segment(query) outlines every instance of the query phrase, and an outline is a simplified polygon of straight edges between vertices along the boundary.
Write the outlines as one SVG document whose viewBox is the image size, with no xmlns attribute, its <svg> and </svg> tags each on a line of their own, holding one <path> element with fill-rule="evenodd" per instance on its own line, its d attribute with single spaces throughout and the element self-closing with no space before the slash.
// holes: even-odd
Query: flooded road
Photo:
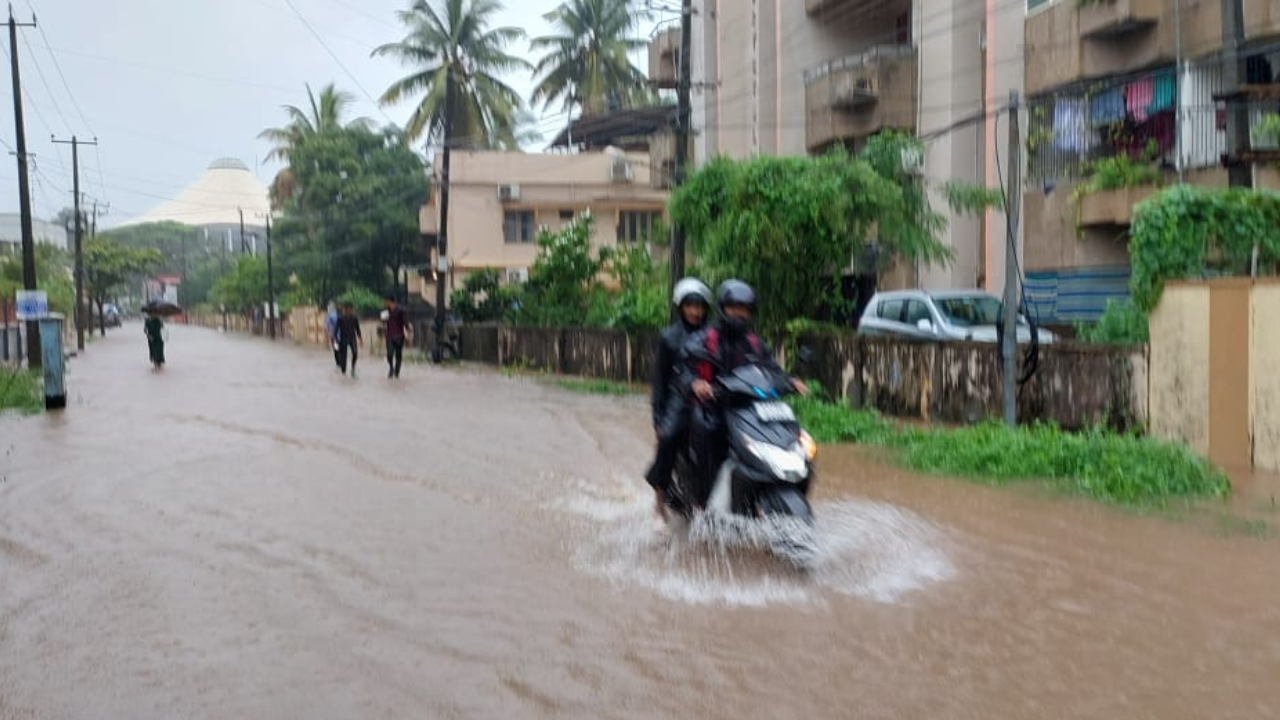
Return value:
<svg viewBox="0 0 1280 720">
<path fill-rule="evenodd" d="M 411 365 L 394 384 L 376 357 L 364 358 L 359 381 L 338 377 L 326 352 L 174 326 L 165 371 L 150 371 L 139 326 L 127 325 L 70 364 L 68 410 L 62 415 L 0 419 L 0 718 L 1188 718 L 1280 718 L 1280 541 L 1159 518 L 1138 517 L 1074 500 L 905 475 L 847 448 L 823 449 L 816 508 L 823 545 L 814 576 L 803 579 L 759 554 L 697 531 L 672 535 L 658 528 L 641 475 L 651 451 L 645 399 L 584 396 L 495 372 Z"/>
</svg>

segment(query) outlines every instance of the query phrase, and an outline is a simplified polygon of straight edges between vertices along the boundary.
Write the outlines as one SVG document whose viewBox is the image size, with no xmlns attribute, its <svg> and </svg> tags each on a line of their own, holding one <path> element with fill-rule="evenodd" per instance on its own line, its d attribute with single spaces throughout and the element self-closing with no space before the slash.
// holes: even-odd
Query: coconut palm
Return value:
<svg viewBox="0 0 1280 720">
<path fill-rule="evenodd" d="M 451 144 L 458 146 L 509 149 L 517 148 L 516 128 L 522 104 L 521 95 L 497 78 L 501 73 L 531 69 L 527 62 L 504 51 L 508 44 L 526 37 L 522 29 L 511 27 L 490 28 L 491 17 L 504 8 L 500 0 L 413 0 L 409 9 L 397 13 L 410 32 L 402 41 L 375 48 L 375 56 L 390 55 L 413 68 L 413 73 L 393 83 L 379 99 L 385 105 L 395 104 L 410 96 L 420 96 L 405 129 L 409 141 L 425 136 L 437 141 L 444 137 L 446 110 L 452 111 Z"/>
<path fill-rule="evenodd" d="M 273 149 L 266 155 L 267 160 L 278 159 L 288 163 L 290 151 L 306 138 L 331 130 L 343 128 L 369 128 L 373 121 L 363 117 L 344 122 L 344 116 L 355 101 L 354 95 L 339 90 L 331 83 L 322 88 L 318 96 L 306 85 L 309 106 L 305 109 L 290 105 L 283 106 L 289 121 L 285 126 L 263 130 L 258 137 L 273 143 Z M 294 184 L 292 172 L 287 165 L 277 173 L 270 188 L 273 200 L 278 207 L 291 196 Z"/>
<path fill-rule="evenodd" d="M 630 0 L 568 0 L 544 16 L 559 33 L 532 40 L 533 51 L 545 51 L 534 71 L 543 78 L 533 92 L 532 101 L 547 107 L 558 100 L 566 112 L 578 106 L 586 116 L 640 103 L 649 97 L 644 73 L 632 64 L 628 53 L 646 47 L 647 42 L 628 35 L 646 13 L 632 10 Z"/>
</svg>

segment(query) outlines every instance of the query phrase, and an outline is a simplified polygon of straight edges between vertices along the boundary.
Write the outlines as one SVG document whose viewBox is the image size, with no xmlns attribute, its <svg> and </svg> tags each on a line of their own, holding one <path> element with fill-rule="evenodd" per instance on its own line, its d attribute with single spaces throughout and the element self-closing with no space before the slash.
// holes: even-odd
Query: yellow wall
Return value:
<svg viewBox="0 0 1280 720">
<path fill-rule="evenodd" d="M 1250 374 L 1252 385 L 1251 391 L 1252 403 L 1251 407 L 1254 463 L 1255 467 L 1270 470 L 1280 470 L 1280 371 L 1280 333 L 1275 332 L 1275 322 L 1280 313 L 1280 283 L 1272 281 L 1255 285 L 1252 291 L 1250 361 L 1253 370 Z"/>
<path fill-rule="evenodd" d="M 1150 316 L 1151 336 L 1149 374 L 1150 432 L 1157 437 L 1184 443 L 1202 455 L 1209 453 L 1209 286 L 1202 283 L 1171 283 L 1165 287 L 1160 302 Z"/>
</svg>

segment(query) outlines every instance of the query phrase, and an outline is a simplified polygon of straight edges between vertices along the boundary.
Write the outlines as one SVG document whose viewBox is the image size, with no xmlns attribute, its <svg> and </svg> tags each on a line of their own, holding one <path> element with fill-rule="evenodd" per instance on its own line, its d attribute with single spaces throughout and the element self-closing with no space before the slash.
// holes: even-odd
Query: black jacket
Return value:
<svg viewBox="0 0 1280 720">
<path fill-rule="evenodd" d="M 689 336 L 699 329 L 687 325 L 682 320 L 671 324 L 661 332 L 655 344 L 654 361 L 651 385 L 651 396 L 654 427 L 661 432 L 678 420 L 680 409 L 685 405 L 685 393 L 688 382 L 682 379 L 688 368 L 686 350 Z"/>
</svg>

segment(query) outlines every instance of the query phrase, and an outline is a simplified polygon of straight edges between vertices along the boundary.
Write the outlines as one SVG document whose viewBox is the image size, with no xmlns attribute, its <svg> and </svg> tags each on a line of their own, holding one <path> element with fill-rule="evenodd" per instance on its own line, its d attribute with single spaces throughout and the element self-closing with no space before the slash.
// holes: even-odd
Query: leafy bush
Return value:
<svg viewBox="0 0 1280 720">
<path fill-rule="evenodd" d="M 1134 303 L 1141 310 L 1149 312 L 1157 303 L 1167 280 L 1204 277 L 1212 271 L 1243 274 L 1249 270 L 1253 249 L 1258 247 L 1259 274 L 1275 274 L 1280 268 L 1280 234 L 1274 230 L 1280 226 L 1280 193 L 1237 188 L 1220 189 L 1181 185 L 1163 191 L 1139 204 L 1135 210 L 1130 235 L 1131 276 L 1130 287 Z"/>
<path fill-rule="evenodd" d="M 381 295 L 362 287 L 350 287 L 335 299 L 340 306 L 347 303 L 352 304 L 359 315 L 368 315 L 379 312 L 384 306 L 384 301 Z"/>
<path fill-rule="evenodd" d="M 31 371 L 11 370 L 0 370 L 0 411 L 13 410 L 26 414 L 38 413 L 44 406 L 42 381 L 39 374 Z"/>
<path fill-rule="evenodd" d="M 1149 324 L 1147 314 L 1141 310 L 1129 299 L 1117 302 L 1113 299 L 1109 299 L 1105 310 L 1098 322 L 1092 325 L 1077 325 L 1079 339 L 1085 342 L 1103 344 L 1143 344 L 1149 341 Z"/>
<path fill-rule="evenodd" d="M 502 285 L 498 269 L 488 268 L 467 275 L 460 288 L 455 289 L 451 295 L 450 306 L 458 318 L 464 322 L 493 322 L 506 319 L 513 313 L 519 294 L 518 287 Z"/>
<path fill-rule="evenodd" d="M 1163 505 L 1174 497 L 1227 497 L 1231 487 L 1225 476 L 1184 446 L 1097 429 L 1081 433 L 1070 433 L 1053 426 L 1040 424 L 1013 428 L 994 422 L 958 429 L 902 429 L 873 411 L 854 411 L 842 406 L 808 398 L 796 398 L 791 401 L 805 427 L 820 442 L 855 442 L 888 448 L 899 463 L 918 471 L 955 476 L 993 484 L 1041 480 L 1068 491 L 1108 502 L 1126 505 Z"/>
</svg>

